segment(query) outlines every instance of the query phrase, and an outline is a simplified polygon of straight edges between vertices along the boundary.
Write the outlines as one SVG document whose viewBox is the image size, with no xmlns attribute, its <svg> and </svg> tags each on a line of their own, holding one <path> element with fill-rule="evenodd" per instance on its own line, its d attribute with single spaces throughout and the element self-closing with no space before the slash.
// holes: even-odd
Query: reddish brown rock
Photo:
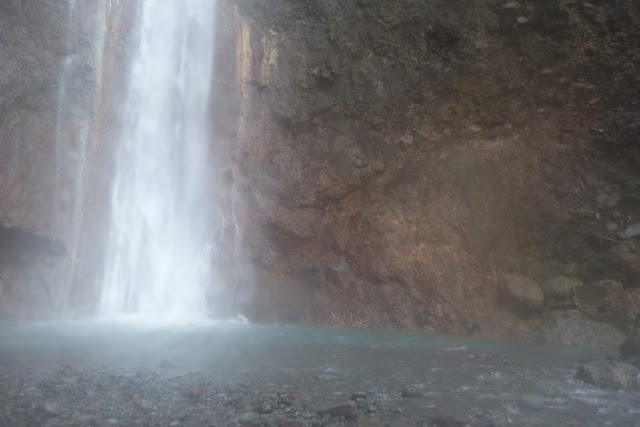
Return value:
<svg viewBox="0 0 640 427">
<path fill-rule="evenodd" d="M 350 8 L 336 2 L 275 1 L 264 3 L 238 1 L 236 70 L 241 119 L 236 143 L 237 186 L 246 203 L 244 244 L 255 269 L 255 292 L 246 307 L 254 318 L 366 327 L 434 328 L 449 331 L 486 333 L 522 331 L 538 320 L 540 293 L 523 305 L 535 316 L 522 320 L 504 307 L 499 286 L 502 273 L 516 271 L 540 281 L 563 273 L 562 263 L 571 261 L 579 265 L 611 248 L 617 236 L 593 237 L 624 204 L 624 190 L 617 205 L 598 205 L 595 200 L 610 181 L 631 183 L 637 173 L 632 166 L 617 163 L 614 179 L 602 154 L 605 146 L 636 160 L 631 117 L 639 111 L 629 103 L 637 85 L 631 73 L 615 83 L 598 70 L 626 69 L 631 45 L 617 52 L 605 39 L 594 36 L 585 44 L 584 34 L 602 32 L 592 13 L 619 17 L 619 34 L 634 40 L 639 37 L 634 13 L 601 5 L 586 9 L 546 1 L 531 7 L 526 22 L 519 22 L 517 11 L 480 2 L 463 10 L 448 2 L 434 6 L 410 0 L 397 7 L 380 2 L 362 2 Z M 611 277 L 584 270 L 584 278 L 593 281 Z M 625 272 L 633 273 L 633 261 L 624 257 Z M 602 261 L 600 273 L 620 264 Z M 613 114 L 612 104 L 620 106 L 622 112 Z M 585 45 L 593 46 L 593 53 L 585 53 Z"/>
</svg>

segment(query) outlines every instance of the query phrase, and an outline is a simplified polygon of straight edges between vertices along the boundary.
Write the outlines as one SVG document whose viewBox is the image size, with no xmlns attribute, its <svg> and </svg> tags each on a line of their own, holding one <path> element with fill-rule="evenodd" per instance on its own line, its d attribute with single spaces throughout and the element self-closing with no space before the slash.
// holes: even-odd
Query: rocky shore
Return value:
<svg viewBox="0 0 640 427">
<path fill-rule="evenodd" d="M 0 424 L 8 426 L 136 426 L 283 427 L 359 426 L 402 427 L 427 426 L 450 427 L 505 427 L 515 424 L 508 410 L 497 411 L 469 408 L 464 413 L 442 410 L 428 403 L 429 388 L 421 384 L 411 384 L 401 390 L 358 391 L 338 390 L 324 395 L 311 385 L 303 389 L 286 384 L 266 383 L 250 379 L 237 381 L 209 377 L 200 373 L 168 374 L 166 365 L 161 368 L 140 370 L 134 373 L 119 373 L 112 370 L 78 370 L 68 366 L 44 373 L 0 372 Z M 524 404 L 541 405 L 532 398 L 532 402 L 523 401 Z"/>
<path fill-rule="evenodd" d="M 418 426 L 455 426 L 490 427 L 558 425 L 603 426 L 609 421 L 616 426 L 637 426 L 637 402 L 640 397 L 639 344 L 636 338 L 624 342 L 619 355 L 609 349 L 530 345 L 505 341 L 418 334 L 367 333 L 361 331 L 245 326 L 157 330 L 133 330 L 120 327 L 64 326 L 51 325 L 43 328 L 23 327 L 0 329 L 4 345 L 0 350 L 0 425 L 15 426 L 151 426 L 282 427 L 347 426 L 411 427 Z"/>
</svg>

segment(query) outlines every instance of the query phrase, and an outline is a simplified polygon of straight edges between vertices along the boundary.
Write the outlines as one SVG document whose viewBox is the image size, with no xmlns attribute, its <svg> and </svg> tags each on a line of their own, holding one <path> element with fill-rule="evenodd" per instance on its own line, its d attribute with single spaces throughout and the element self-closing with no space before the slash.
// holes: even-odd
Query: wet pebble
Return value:
<svg viewBox="0 0 640 427">
<path fill-rule="evenodd" d="M 238 418 L 238 422 L 240 425 L 253 427 L 254 426 L 258 426 L 262 425 L 262 421 L 261 421 L 259 416 L 256 414 L 252 412 L 247 412 Z"/>
<path fill-rule="evenodd" d="M 360 400 L 366 400 L 367 398 L 367 393 L 364 391 L 360 391 L 353 393 L 351 396 L 351 400 L 357 401 Z"/>
<path fill-rule="evenodd" d="M 355 402 L 351 400 L 346 401 L 342 402 L 326 407 L 317 411 L 319 415 L 329 415 L 332 417 L 343 417 L 347 420 L 353 420 L 357 418 L 359 414 L 358 415 L 357 407 Z"/>
<path fill-rule="evenodd" d="M 425 389 L 424 385 L 420 384 L 412 384 L 404 388 L 401 392 L 401 396 L 405 398 L 420 398 L 425 396 Z"/>
</svg>

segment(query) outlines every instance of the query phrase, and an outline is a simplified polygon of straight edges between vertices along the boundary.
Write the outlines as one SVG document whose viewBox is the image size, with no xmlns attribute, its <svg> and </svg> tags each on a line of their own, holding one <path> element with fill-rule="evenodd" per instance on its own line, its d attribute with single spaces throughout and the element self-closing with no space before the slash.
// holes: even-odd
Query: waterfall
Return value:
<svg viewBox="0 0 640 427">
<path fill-rule="evenodd" d="M 83 85 L 91 76 L 85 70 L 93 70 L 98 74 L 102 67 L 104 29 L 101 24 L 104 20 L 105 12 L 105 1 L 94 2 L 91 6 L 96 14 L 86 14 L 83 5 L 78 5 L 75 0 L 69 0 L 67 18 L 69 27 L 65 47 L 66 52 L 60 72 L 56 112 L 55 145 L 55 176 L 52 209 L 51 235 L 56 247 L 64 248 L 65 258 L 52 275 L 55 279 L 51 281 L 50 297 L 54 309 L 61 313 L 67 313 L 70 309 L 69 298 L 75 275 L 83 224 L 86 187 L 86 173 L 92 127 L 91 117 L 96 108 L 95 101 L 98 88 L 87 90 Z M 81 47 L 82 41 L 78 39 L 76 33 L 82 24 L 93 29 L 89 32 L 93 42 L 93 55 L 84 56 L 79 52 L 87 47 Z M 90 19 L 90 24 L 82 22 Z"/>
<path fill-rule="evenodd" d="M 134 35 L 140 39 L 131 59 L 128 93 L 123 115 L 123 126 L 116 149 L 116 168 L 112 193 L 111 221 L 99 310 L 104 315 L 134 314 L 144 318 L 166 321 L 187 320 L 206 316 L 205 293 L 213 280 L 211 272 L 212 230 L 215 226 L 210 202 L 213 198 L 207 160 L 209 156 L 208 109 L 213 64 L 216 0 L 140 0 L 140 15 Z"/>
</svg>

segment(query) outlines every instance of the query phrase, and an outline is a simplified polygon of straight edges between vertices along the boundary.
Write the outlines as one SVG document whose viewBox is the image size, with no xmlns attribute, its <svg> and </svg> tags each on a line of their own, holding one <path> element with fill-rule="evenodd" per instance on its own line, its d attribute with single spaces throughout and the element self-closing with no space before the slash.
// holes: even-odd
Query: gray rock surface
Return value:
<svg viewBox="0 0 640 427">
<path fill-rule="evenodd" d="M 621 359 L 629 359 L 640 358 L 640 336 L 628 336 L 620 346 L 619 351 Z"/>
<path fill-rule="evenodd" d="M 575 277 L 561 276 L 555 276 L 544 281 L 542 285 L 542 289 L 545 296 L 545 301 L 568 301 L 573 297 L 575 288 L 583 285 L 583 282 L 579 279 Z"/>
<path fill-rule="evenodd" d="M 626 390 L 639 388 L 638 377 L 640 370 L 635 366 L 622 362 L 610 360 L 600 360 L 584 363 L 578 369 L 575 378 L 594 385 L 600 388 L 617 390 L 622 389 Z"/>
<path fill-rule="evenodd" d="M 593 320 L 586 317 L 581 313 L 572 309 L 571 311 L 555 311 L 546 316 L 543 322 L 535 332 L 535 338 L 538 342 L 571 345 L 575 345 L 587 347 L 617 347 L 625 340 L 625 334 L 616 328 L 606 323 Z"/>
</svg>

